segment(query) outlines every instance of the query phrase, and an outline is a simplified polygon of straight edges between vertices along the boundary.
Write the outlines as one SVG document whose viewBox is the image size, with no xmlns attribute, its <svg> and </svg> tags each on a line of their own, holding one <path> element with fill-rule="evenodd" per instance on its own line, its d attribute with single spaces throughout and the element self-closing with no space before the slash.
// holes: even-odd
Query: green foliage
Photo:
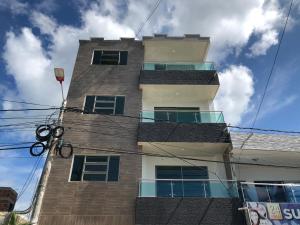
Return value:
<svg viewBox="0 0 300 225">
<path fill-rule="evenodd" d="M 6 220 L 3 224 L 4 225 L 30 225 L 30 223 L 20 223 L 20 218 L 15 212 L 11 212 L 13 213 L 10 213 L 10 216 L 9 214 Z"/>
</svg>

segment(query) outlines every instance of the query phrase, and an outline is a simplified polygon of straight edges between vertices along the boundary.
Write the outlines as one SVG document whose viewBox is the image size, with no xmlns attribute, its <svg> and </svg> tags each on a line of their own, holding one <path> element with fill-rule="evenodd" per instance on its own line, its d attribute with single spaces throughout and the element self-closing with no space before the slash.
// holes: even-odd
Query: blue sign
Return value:
<svg viewBox="0 0 300 225">
<path fill-rule="evenodd" d="M 254 202 L 247 202 L 248 213 L 249 221 L 250 225 L 300 225 L 300 204 L 290 203 L 274 203 Z"/>
</svg>

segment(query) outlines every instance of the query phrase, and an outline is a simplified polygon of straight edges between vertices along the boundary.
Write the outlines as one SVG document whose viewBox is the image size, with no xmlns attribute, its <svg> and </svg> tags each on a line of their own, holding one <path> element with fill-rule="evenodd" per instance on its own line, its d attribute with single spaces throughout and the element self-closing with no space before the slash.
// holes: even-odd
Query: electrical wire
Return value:
<svg viewBox="0 0 300 225">
<path fill-rule="evenodd" d="M 54 106 L 43 104 L 35 103 L 24 101 L 20 101 L 10 100 L 4 99 L 0 99 L 0 101 L 9 102 L 15 103 L 26 104 L 30 105 L 43 106 L 56 107 Z"/>
<path fill-rule="evenodd" d="M 0 148 L 0 151 L 4 151 L 15 150 L 24 149 L 28 149 L 32 146 L 21 146 L 23 147 L 18 147 L 4 148 Z"/>
<path fill-rule="evenodd" d="M 253 128 L 254 127 L 262 105 L 264 100 L 269 83 L 273 73 L 274 67 L 275 69 L 275 64 L 276 64 L 279 52 L 282 42 L 284 36 L 288 21 L 291 11 L 293 3 L 293 0 L 291 0 L 290 6 L 288 12 L 283 29 L 282 34 L 281 32 L 281 37 L 280 37 L 278 45 L 273 62 L 270 72 L 268 76 L 267 82 L 265 86 L 261 100 L 259 104 L 259 106 L 254 118 L 253 122 L 251 127 Z"/>
<path fill-rule="evenodd" d="M 295 134 L 299 134 L 300 136 L 300 131 L 286 130 L 273 129 L 269 129 L 261 128 L 236 126 L 230 125 L 225 125 L 229 128 L 234 128 L 240 130 L 247 130 L 258 131 L 273 132 L 278 133 Z M 167 120 L 160 120 L 153 118 L 148 117 L 144 117 L 128 115 L 111 115 L 101 114 L 97 114 L 97 116 L 114 117 L 122 117 L 127 118 L 141 120 L 139 121 L 145 120 L 149 120 L 161 122 L 166 122 L 179 123 L 183 123 L 181 122 L 175 122 Z M 77 107 L 66 107 L 65 111 L 68 112 L 81 113 L 85 113 L 85 111 Z M 202 124 L 200 123 L 194 123 L 197 124 Z"/>
<path fill-rule="evenodd" d="M 137 30 L 136 35 L 137 38 L 141 32 L 146 24 L 150 19 L 153 15 L 156 10 L 160 4 L 161 2 L 161 0 L 157 0 L 149 14 L 146 19 L 140 26 Z"/>
<path fill-rule="evenodd" d="M 17 112 L 32 111 L 41 111 L 52 110 L 56 110 L 61 108 L 55 107 L 51 107 L 49 108 L 31 108 L 15 109 L 1 109 L 0 112 Z"/>
<path fill-rule="evenodd" d="M 187 160 L 203 162 L 208 162 L 219 163 L 224 164 L 225 162 L 221 160 L 213 160 L 197 158 L 180 156 L 174 157 L 169 155 L 165 155 L 153 153 L 137 152 L 133 152 L 133 151 L 121 148 L 100 148 L 88 146 L 83 146 L 77 143 L 72 143 L 73 147 L 76 149 L 97 151 L 123 154 L 134 155 L 142 155 L 155 157 L 174 158 L 182 159 Z M 259 163 L 236 162 L 235 162 L 231 162 L 232 164 L 241 165 L 257 166 L 268 167 L 281 168 L 285 168 L 300 169 L 300 166 L 282 165 L 265 164 Z"/>
<path fill-rule="evenodd" d="M 36 161 L 30 173 L 25 181 L 25 182 L 22 187 L 20 193 L 18 195 L 16 202 L 20 199 L 30 184 L 30 183 L 32 180 L 38 168 L 40 162 L 42 158 L 42 157 L 39 156 Z"/>
</svg>

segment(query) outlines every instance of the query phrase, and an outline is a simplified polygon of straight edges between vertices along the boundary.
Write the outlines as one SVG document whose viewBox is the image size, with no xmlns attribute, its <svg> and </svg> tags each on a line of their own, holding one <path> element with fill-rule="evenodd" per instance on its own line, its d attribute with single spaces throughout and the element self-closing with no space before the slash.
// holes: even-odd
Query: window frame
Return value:
<svg viewBox="0 0 300 225">
<path fill-rule="evenodd" d="M 121 156 L 118 154 L 111 154 L 107 155 L 103 154 L 85 154 L 81 153 L 79 154 L 73 154 L 72 159 L 71 166 L 70 168 L 68 182 L 78 182 L 76 183 L 94 182 L 111 183 L 111 182 L 114 183 L 119 182 L 120 176 L 120 164 Z M 83 180 L 84 169 L 85 167 L 86 157 L 89 157 L 87 156 L 98 157 L 108 157 L 107 164 L 106 173 L 106 177 L 105 181 L 91 180 Z M 75 156 L 84 156 L 83 171 L 82 169 L 81 180 L 79 181 L 73 181 L 71 180 L 73 168 Z M 115 156 L 119 157 L 119 166 L 118 177 L 116 181 L 108 181 L 108 177 L 109 167 L 110 157 L 115 157 Z M 92 174 L 98 174 L 96 173 L 89 173 Z"/>
<path fill-rule="evenodd" d="M 85 109 L 86 102 L 87 96 L 95 96 L 95 100 L 94 100 L 92 113 L 86 113 L 82 112 L 81 114 L 92 114 L 109 115 L 124 115 L 125 113 L 126 96 L 124 95 L 85 95 L 82 107 L 82 111 L 86 110 Z M 95 106 L 97 101 L 97 97 L 114 97 L 114 103 L 113 114 L 103 114 L 95 112 Z M 115 114 L 116 109 L 117 97 L 124 97 L 123 114 Z M 111 108 L 109 107 L 102 107 L 105 108 Z"/>
<path fill-rule="evenodd" d="M 128 52 L 130 51 L 126 50 L 110 49 L 93 49 L 93 51 L 91 59 L 90 65 L 106 65 L 110 66 L 115 65 L 123 65 L 125 64 L 120 64 L 121 60 L 121 52 L 127 52 L 127 58 L 125 66 L 126 65 L 128 64 Z M 93 64 L 94 59 L 95 51 L 100 51 L 102 52 L 101 55 L 106 51 L 117 51 L 119 55 L 118 62 L 118 64 Z"/>
</svg>

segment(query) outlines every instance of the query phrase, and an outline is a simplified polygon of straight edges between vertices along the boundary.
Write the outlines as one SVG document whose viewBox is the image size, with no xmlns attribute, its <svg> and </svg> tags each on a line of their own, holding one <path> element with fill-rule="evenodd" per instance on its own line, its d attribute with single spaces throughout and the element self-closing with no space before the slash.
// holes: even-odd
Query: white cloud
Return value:
<svg viewBox="0 0 300 225">
<path fill-rule="evenodd" d="M 251 36 L 254 35 L 258 38 L 257 42 L 261 42 L 260 38 L 265 32 L 277 30 L 280 24 L 279 21 L 283 19 L 283 10 L 279 5 L 277 0 L 266 1 L 260 0 L 251 0 L 247 1 L 233 0 L 229 2 L 220 0 L 216 1 L 203 0 L 203 1 L 194 0 L 186 1 L 183 7 L 181 0 L 166 1 L 171 12 L 171 18 L 167 21 L 167 25 L 171 28 L 170 34 L 175 35 L 181 35 L 184 33 L 199 33 L 203 36 L 207 36 L 211 37 L 211 49 L 209 54 L 209 58 L 215 61 L 222 62 L 228 54 L 238 51 L 247 45 Z M 160 15 L 153 19 L 156 21 L 161 21 L 164 16 Z M 266 50 L 276 42 L 272 42 L 268 45 L 264 45 Z M 144 31 L 149 35 L 153 30 L 149 29 Z M 166 24 L 162 24 L 160 27 L 164 26 Z"/>
<path fill-rule="evenodd" d="M 6 69 L 15 79 L 18 91 L 3 97 L 16 96 L 23 100 L 53 105 L 59 105 L 61 101 L 59 86 L 54 77 L 53 72 L 54 67 L 65 67 L 66 80 L 65 85 L 65 94 L 68 88 L 78 47 L 78 39 L 88 39 L 92 37 L 103 37 L 111 39 L 119 39 L 119 37 L 134 37 L 134 32 L 146 18 L 156 0 L 139 1 L 135 0 L 128 0 L 126 6 L 128 11 L 124 13 L 120 8 L 119 1 L 106 1 L 89 4 L 82 1 L 81 17 L 79 18 L 81 26 L 77 27 L 58 24 L 54 19 L 40 12 L 33 11 L 30 16 L 33 26 L 39 28 L 42 34 L 47 36 L 49 43 L 47 50 L 43 48 L 41 37 L 34 34 L 30 28 L 22 28 L 20 33 L 8 32 L 3 56 L 6 63 Z M 170 35 L 182 35 L 186 33 L 199 33 L 203 36 L 210 36 L 212 45 L 209 58 L 220 63 L 231 53 L 238 53 L 248 44 L 250 37 L 254 36 L 258 41 L 251 46 L 249 54 L 258 55 L 265 54 L 269 48 L 277 43 L 279 23 L 282 19 L 283 11 L 280 7 L 277 0 L 272 0 L 265 2 L 261 0 L 251 0 L 245 1 L 233 0 L 229 3 L 222 0 L 213 1 L 207 0 L 191 0 L 183 2 L 179 0 L 167 0 L 162 2 L 151 19 L 145 26 L 143 34 L 151 35 L 168 29 Z M 254 93 L 252 73 L 247 67 L 232 65 L 219 74 L 221 84 L 216 103 L 217 108 L 224 111 L 226 121 L 233 124 L 238 124 L 249 106 L 251 97 Z M 28 13 L 28 5 L 15 0 L 5 0 L 0 2 L 0 9 L 9 9 L 16 14 L 23 13 Z M 294 99 L 286 101 L 290 102 Z"/>
<path fill-rule="evenodd" d="M 277 40 L 278 34 L 278 32 L 274 30 L 271 30 L 261 35 L 261 39 L 253 44 L 250 48 L 251 53 L 247 54 L 251 57 L 261 55 L 265 55 L 268 49 L 272 46 L 277 44 L 278 42 L 278 38 Z"/>
<path fill-rule="evenodd" d="M 27 3 L 24 3 L 17 0 L 1 0 L 0 3 L 0 10 L 10 10 L 10 12 L 14 15 L 21 14 L 25 14 L 27 13 L 28 5 Z"/>
<path fill-rule="evenodd" d="M 231 124 L 236 125 L 240 123 L 242 117 L 249 107 L 250 100 L 254 93 L 254 87 L 253 76 L 251 70 L 245 66 L 241 66 L 231 65 L 229 68 L 219 73 L 220 84 L 220 88 L 217 96 L 215 100 L 215 106 L 217 110 L 223 110 L 226 122 Z"/>
</svg>

